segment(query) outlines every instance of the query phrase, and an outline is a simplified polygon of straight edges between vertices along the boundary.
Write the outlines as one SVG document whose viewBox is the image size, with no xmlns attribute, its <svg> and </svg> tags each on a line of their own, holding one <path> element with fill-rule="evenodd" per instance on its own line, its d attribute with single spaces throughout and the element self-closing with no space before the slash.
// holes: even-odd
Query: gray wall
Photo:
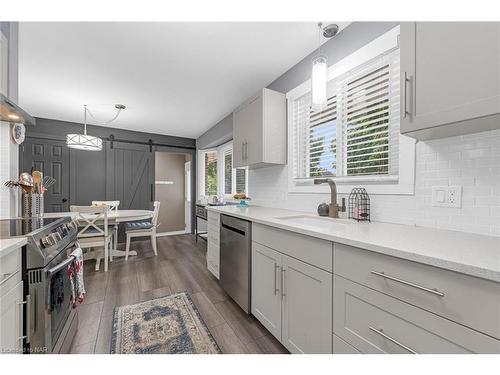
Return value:
<svg viewBox="0 0 500 375">
<path fill-rule="evenodd" d="M 102 200 L 107 199 L 107 178 L 106 171 L 108 142 L 104 141 L 102 152 L 93 152 L 70 149 L 70 183 L 71 187 L 70 200 L 71 204 L 89 204 L 91 200 Z M 107 138 L 111 135 L 122 141 L 146 142 L 150 139 L 155 143 L 164 146 L 154 146 L 153 151 L 181 152 L 190 156 L 194 162 L 192 164 L 192 186 L 195 186 L 196 176 L 196 160 L 195 139 L 140 132 L 114 128 L 89 125 L 87 130 L 89 134 L 103 138 Z M 42 118 L 36 118 L 36 126 L 27 127 L 26 136 L 32 138 L 44 138 L 57 140 L 64 142 L 68 133 L 80 133 L 84 130 L 82 124 Z M 194 229 L 194 206 L 192 212 L 192 226 Z M 194 188 L 192 194 L 192 202 L 196 201 Z M 150 152 L 146 146 L 144 152 Z"/>
<path fill-rule="evenodd" d="M 322 54 L 326 55 L 328 60 L 328 65 L 332 65 L 383 34 L 399 24 L 399 22 L 354 22 L 340 32 L 337 36 L 323 44 L 322 49 Z M 317 52 L 315 51 L 303 59 L 271 83 L 267 87 L 273 90 L 285 93 L 289 91 L 307 80 L 311 78 L 311 60 Z M 226 142 L 232 139 L 232 114 L 230 114 L 207 131 L 197 139 L 197 148 L 202 149 L 216 146 Z"/>
<path fill-rule="evenodd" d="M 231 112 L 229 115 L 228 115 L 202 135 L 196 140 L 196 147 L 199 149 L 205 149 L 218 146 L 229 141 L 233 138 L 232 134 L 233 126 L 233 116 Z"/>
<path fill-rule="evenodd" d="M 88 125 L 87 130 L 89 134 L 104 138 L 108 137 L 112 134 L 116 139 L 124 139 L 134 141 L 147 142 L 150 138 L 155 143 L 159 143 L 179 147 L 193 148 L 197 145 L 195 139 L 157 134 L 133 131 L 109 127 Z M 41 118 L 36 118 L 36 126 L 26 128 L 27 136 L 50 135 L 55 139 L 65 139 L 67 133 L 83 133 L 83 125 L 80 123 L 69 122 L 57 120 Z"/>
</svg>

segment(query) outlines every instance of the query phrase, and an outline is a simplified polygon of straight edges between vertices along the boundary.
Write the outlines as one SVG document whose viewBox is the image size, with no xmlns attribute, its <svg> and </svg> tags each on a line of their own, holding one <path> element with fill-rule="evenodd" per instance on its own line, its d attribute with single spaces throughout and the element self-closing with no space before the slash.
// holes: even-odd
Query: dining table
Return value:
<svg viewBox="0 0 500 375">
<path fill-rule="evenodd" d="M 152 218 L 154 212 L 150 210 L 126 209 L 122 210 L 118 209 L 108 211 L 107 216 L 108 220 L 108 224 L 111 225 L 128 222 L 146 220 Z M 43 218 L 53 218 L 70 217 L 75 218 L 79 215 L 77 212 L 60 212 L 44 213 Z M 125 251 L 114 249 L 113 248 L 112 253 L 112 257 L 125 257 Z M 129 256 L 137 255 L 137 251 L 130 251 Z"/>
</svg>

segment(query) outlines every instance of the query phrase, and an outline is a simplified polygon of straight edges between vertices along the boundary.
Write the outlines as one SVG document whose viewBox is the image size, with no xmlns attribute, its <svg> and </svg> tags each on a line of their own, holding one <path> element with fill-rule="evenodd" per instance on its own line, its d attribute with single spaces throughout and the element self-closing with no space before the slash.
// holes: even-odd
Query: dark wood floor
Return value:
<svg viewBox="0 0 500 375">
<path fill-rule="evenodd" d="M 111 263 L 107 274 L 102 271 L 94 272 L 94 260 L 86 261 L 84 267 L 84 278 L 87 294 L 84 304 L 78 307 L 79 319 L 79 327 L 72 346 L 72 353 L 109 353 L 112 327 L 112 314 L 115 307 L 139 302 L 181 291 L 187 291 L 200 312 L 210 331 L 224 353 L 248 353 L 263 354 L 268 353 L 279 354 L 288 352 L 253 316 L 247 316 L 222 289 L 217 280 L 206 268 L 206 241 L 200 240 L 197 244 L 192 235 L 158 237 L 158 256 L 155 257 L 149 241 L 136 241 L 132 243 L 131 250 L 138 250 L 138 256 L 130 257 L 127 263 L 124 259 L 116 259 Z"/>
</svg>

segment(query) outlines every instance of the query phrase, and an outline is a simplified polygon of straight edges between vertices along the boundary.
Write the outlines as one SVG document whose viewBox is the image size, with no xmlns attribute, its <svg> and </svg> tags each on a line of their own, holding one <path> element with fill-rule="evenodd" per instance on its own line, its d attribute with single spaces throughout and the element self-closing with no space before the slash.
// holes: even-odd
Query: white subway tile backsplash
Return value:
<svg viewBox="0 0 500 375">
<path fill-rule="evenodd" d="M 371 208 L 372 220 L 395 223 L 431 227 L 500 236 L 500 129 L 486 132 L 424 142 L 418 142 L 416 146 L 416 166 L 415 195 L 408 196 L 398 195 L 371 195 Z M 288 169 L 285 165 L 249 171 L 249 193 L 254 204 L 312 212 L 316 212 L 316 208 L 320 203 L 329 201 L 329 194 L 311 194 L 289 193 L 287 179 Z M 432 187 L 441 185 L 462 185 L 462 208 L 432 207 Z M 338 198 L 347 197 L 341 194 Z"/>
</svg>

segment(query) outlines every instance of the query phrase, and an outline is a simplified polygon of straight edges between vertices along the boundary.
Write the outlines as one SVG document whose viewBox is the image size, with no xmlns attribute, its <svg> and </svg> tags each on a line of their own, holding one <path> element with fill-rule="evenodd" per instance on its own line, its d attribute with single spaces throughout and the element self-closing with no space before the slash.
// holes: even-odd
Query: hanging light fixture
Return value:
<svg viewBox="0 0 500 375">
<path fill-rule="evenodd" d="M 87 107 L 87 105 L 84 105 L 84 134 L 67 134 L 66 141 L 69 148 L 91 151 L 98 151 L 102 150 L 102 139 L 98 137 L 87 135 L 87 112 L 92 118 L 96 119 L 95 118 Z M 117 110 L 117 112 L 113 118 L 101 124 L 104 125 L 109 124 L 117 118 L 122 110 L 126 108 L 123 104 L 116 104 L 115 107 Z"/>
<path fill-rule="evenodd" d="M 318 23 L 318 53 L 312 60 L 312 73 L 311 80 L 312 102 L 312 109 L 316 111 L 324 109 L 326 107 L 327 99 L 327 57 L 321 54 L 321 34 L 326 38 L 330 38 L 334 36 L 338 33 L 338 26 L 334 24 L 329 25 L 324 28 L 322 27 L 322 23 Z"/>
</svg>

